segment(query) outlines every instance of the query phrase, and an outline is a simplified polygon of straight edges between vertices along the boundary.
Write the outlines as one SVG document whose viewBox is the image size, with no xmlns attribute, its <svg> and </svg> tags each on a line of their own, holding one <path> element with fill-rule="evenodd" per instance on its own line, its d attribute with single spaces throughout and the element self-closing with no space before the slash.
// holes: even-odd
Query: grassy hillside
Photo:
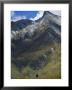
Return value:
<svg viewBox="0 0 72 90">
<path fill-rule="evenodd" d="M 61 45 L 56 43 L 57 44 L 53 44 L 49 46 L 42 46 L 38 49 L 32 52 L 31 50 L 31 52 L 27 52 L 23 53 L 20 55 L 14 58 L 12 58 L 11 71 L 11 78 L 14 79 L 60 79 L 61 77 Z"/>
</svg>

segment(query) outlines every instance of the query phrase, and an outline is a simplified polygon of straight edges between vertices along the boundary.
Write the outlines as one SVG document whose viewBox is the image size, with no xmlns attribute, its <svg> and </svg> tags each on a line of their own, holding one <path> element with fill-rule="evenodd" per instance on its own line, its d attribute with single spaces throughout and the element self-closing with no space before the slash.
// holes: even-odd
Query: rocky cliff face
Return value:
<svg viewBox="0 0 72 90">
<path fill-rule="evenodd" d="M 30 23 L 31 24 L 27 24 L 27 26 L 17 31 L 16 30 L 12 29 L 11 34 L 11 44 L 12 42 L 11 46 L 12 50 L 12 55 L 13 55 L 23 52 L 30 50 L 32 51 L 33 50 L 39 48 L 39 46 L 43 45 L 47 45 L 53 43 L 60 43 L 61 41 L 61 17 L 53 14 L 47 11 L 45 11 L 43 17 L 40 18 L 40 19 Z M 13 29 L 14 28 L 13 26 L 12 26 Z"/>
<path fill-rule="evenodd" d="M 26 27 L 28 25 L 32 24 L 32 21 L 27 19 L 24 19 L 14 22 L 12 20 L 11 25 L 11 31 L 17 31 L 21 30 L 21 29 Z"/>
</svg>

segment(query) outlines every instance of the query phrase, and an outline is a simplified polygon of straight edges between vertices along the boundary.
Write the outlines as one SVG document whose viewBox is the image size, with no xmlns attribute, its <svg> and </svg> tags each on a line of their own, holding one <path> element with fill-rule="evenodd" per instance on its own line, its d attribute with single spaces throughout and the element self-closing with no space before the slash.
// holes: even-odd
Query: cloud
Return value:
<svg viewBox="0 0 72 90">
<path fill-rule="evenodd" d="M 37 17 L 31 18 L 29 19 L 34 21 L 37 20 L 43 16 L 44 11 L 39 11 L 36 16 Z"/>
<path fill-rule="evenodd" d="M 14 11 L 11 11 L 11 21 L 14 21 L 15 22 L 22 19 L 26 19 L 26 16 L 18 16 L 20 15 L 17 16 Z"/>
<path fill-rule="evenodd" d="M 13 22 L 14 20 L 14 22 L 22 19 L 26 19 L 26 16 L 15 16 L 12 20 Z"/>
<path fill-rule="evenodd" d="M 57 11 L 59 10 L 55 11 L 49 11 L 52 13 L 56 15 L 62 16 L 61 15 L 61 11 Z"/>
</svg>

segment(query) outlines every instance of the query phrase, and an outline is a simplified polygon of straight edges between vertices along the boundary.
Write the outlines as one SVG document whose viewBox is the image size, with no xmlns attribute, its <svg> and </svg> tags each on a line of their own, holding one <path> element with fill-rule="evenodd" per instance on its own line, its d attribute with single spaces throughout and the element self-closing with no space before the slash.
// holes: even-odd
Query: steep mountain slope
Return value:
<svg viewBox="0 0 72 90">
<path fill-rule="evenodd" d="M 27 19 L 23 19 L 15 22 L 11 21 L 11 31 L 15 30 L 13 31 L 19 31 L 21 29 L 26 27 L 27 25 L 32 24 L 32 21 Z"/>
<path fill-rule="evenodd" d="M 18 54 L 20 51 L 20 54 L 22 50 L 23 51 L 27 50 L 27 48 L 29 48 L 28 51 L 32 46 L 32 50 L 34 46 L 34 49 L 37 49 L 40 45 L 45 44 L 49 44 L 55 42 L 60 42 L 61 40 L 61 28 L 60 21 L 60 17 L 52 14 L 49 12 L 45 12 L 42 18 L 36 21 L 30 25 L 29 25 L 25 28 L 21 29 L 23 30 L 18 31 L 14 32 L 16 31 L 12 31 L 11 36 L 12 34 L 12 49 L 14 49 L 13 54 L 17 52 Z"/>
<path fill-rule="evenodd" d="M 50 75 L 50 71 L 52 70 L 49 70 L 45 69 L 48 71 L 47 74 L 47 77 L 43 76 L 39 77 L 40 78 L 42 77 L 47 78 L 59 78 L 61 77 L 60 72 L 61 72 L 60 69 L 60 56 L 61 58 L 60 52 L 61 46 L 60 48 L 61 40 L 61 17 L 53 14 L 47 11 L 45 11 L 43 16 L 39 19 L 33 22 L 25 27 L 22 28 L 22 29 L 15 31 L 17 30 L 12 29 L 11 34 L 11 48 L 12 64 L 12 78 L 26 78 L 26 77 L 20 75 L 20 73 L 23 75 L 25 75 L 26 72 L 27 78 L 36 78 L 33 74 L 32 75 L 33 71 L 35 76 L 36 73 L 39 73 L 40 75 L 45 72 L 46 74 L 46 71 L 43 70 L 45 70 L 44 67 L 49 68 L 48 64 L 52 65 L 49 67 L 51 68 L 54 64 L 55 68 L 54 70 L 56 69 L 55 73 L 59 74 L 58 75 L 58 77 L 54 76 L 56 75 L 49 77 L 51 76 L 48 76 L 49 73 Z M 16 74 L 13 73 L 14 71 L 13 67 L 15 66 L 18 67 L 20 71 L 17 73 L 19 73 L 18 77 L 15 77 Z M 57 66 L 55 66 L 56 65 L 55 61 L 56 63 L 57 61 Z M 38 71 L 41 70 L 40 72 Z M 25 70 L 22 70 L 23 69 Z M 35 73 L 34 71 L 35 70 Z M 21 71 L 23 72 L 20 72 Z"/>
</svg>

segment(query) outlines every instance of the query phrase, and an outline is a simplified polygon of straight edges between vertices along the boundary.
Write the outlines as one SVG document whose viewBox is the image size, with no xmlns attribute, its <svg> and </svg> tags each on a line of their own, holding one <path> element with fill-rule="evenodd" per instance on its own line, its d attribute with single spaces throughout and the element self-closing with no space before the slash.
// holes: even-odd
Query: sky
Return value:
<svg viewBox="0 0 72 90">
<path fill-rule="evenodd" d="M 11 21 L 15 21 L 13 22 L 23 19 L 29 19 L 34 21 L 38 19 L 43 16 L 44 11 L 11 11 Z M 59 11 L 49 11 L 52 12 L 54 14 L 61 16 L 61 12 Z"/>
</svg>

